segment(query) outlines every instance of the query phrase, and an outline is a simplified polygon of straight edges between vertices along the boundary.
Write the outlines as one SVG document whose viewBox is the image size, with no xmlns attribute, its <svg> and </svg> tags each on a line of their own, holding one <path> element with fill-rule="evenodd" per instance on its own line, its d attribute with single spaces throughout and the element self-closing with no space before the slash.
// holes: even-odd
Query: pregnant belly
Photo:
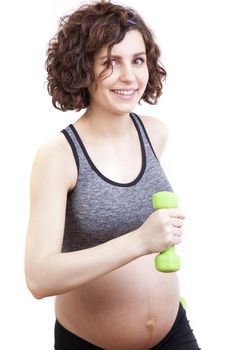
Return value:
<svg viewBox="0 0 233 350">
<path fill-rule="evenodd" d="M 63 326 L 71 332 L 88 341 L 104 349 L 111 350 L 139 350 L 148 349 L 158 343 L 169 331 L 175 319 L 177 313 L 179 301 L 179 291 L 177 277 L 174 273 L 170 274 L 160 273 L 154 269 L 154 255 L 149 255 L 141 257 L 130 263 L 104 276 L 82 286 L 75 291 L 57 297 L 56 302 L 56 317 Z"/>
</svg>

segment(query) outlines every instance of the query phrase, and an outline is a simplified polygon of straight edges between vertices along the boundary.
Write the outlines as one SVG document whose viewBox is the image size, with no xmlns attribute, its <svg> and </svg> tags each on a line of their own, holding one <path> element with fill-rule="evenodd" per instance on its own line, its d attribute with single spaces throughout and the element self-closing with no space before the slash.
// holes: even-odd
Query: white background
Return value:
<svg viewBox="0 0 233 350">
<path fill-rule="evenodd" d="M 123 3 L 136 8 L 154 31 L 163 53 L 162 59 L 168 74 L 163 96 L 157 106 L 143 106 L 135 110 L 140 114 L 154 115 L 160 118 L 168 125 L 170 136 L 162 162 L 169 178 L 180 199 L 180 204 L 186 216 L 185 233 L 182 245 L 177 248 L 182 258 L 182 268 L 180 272 L 181 292 L 188 302 L 188 316 L 202 349 L 211 350 L 230 349 L 232 342 L 232 263 L 231 255 L 232 235 L 232 152 L 233 147 L 231 119 L 233 110 L 232 103 L 233 58 L 232 39 L 233 28 L 231 2 L 226 0 L 156 0 L 146 1 L 128 0 Z M 0 7 L 1 62 L 0 66 L 1 88 L 1 148 L 1 243 L 0 264 L 1 278 L 0 319 L 1 341 L 5 349 L 44 350 L 53 348 L 53 326 L 54 322 L 53 297 L 38 301 L 31 296 L 26 287 L 24 277 L 24 247 L 29 208 L 29 182 L 32 161 L 39 146 L 54 136 L 62 129 L 78 117 L 74 112 L 61 113 L 53 108 L 44 83 L 46 79 L 44 65 L 47 43 L 56 30 L 58 21 L 61 16 L 75 9 L 80 5 L 80 1 L 62 0 L 32 1 L 23 0 L 19 1 L 2 1 Z"/>
</svg>

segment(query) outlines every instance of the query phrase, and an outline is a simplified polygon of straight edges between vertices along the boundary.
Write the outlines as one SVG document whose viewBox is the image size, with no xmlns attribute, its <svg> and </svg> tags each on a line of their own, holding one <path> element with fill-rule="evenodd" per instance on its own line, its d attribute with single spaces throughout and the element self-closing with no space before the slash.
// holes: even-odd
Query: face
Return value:
<svg viewBox="0 0 233 350">
<path fill-rule="evenodd" d="M 97 78 L 106 67 L 107 55 L 107 47 L 103 47 L 96 55 L 94 65 L 94 73 L 97 81 L 91 85 L 89 89 L 90 97 L 90 107 L 99 109 L 99 110 L 114 114 L 127 114 L 132 111 L 141 98 L 146 88 L 148 80 L 148 69 L 146 59 L 146 50 L 144 41 L 140 32 L 136 30 L 132 30 L 127 32 L 123 40 L 118 44 L 113 47 L 111 52 L 112 74 L 111 70 L 105 75 L 108 77 L 98 81 Z"/>
</svg>

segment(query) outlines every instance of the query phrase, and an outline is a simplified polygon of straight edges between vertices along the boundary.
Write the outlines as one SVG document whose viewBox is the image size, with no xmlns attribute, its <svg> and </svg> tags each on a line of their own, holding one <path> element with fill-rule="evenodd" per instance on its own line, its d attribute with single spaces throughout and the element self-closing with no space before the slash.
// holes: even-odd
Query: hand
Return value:
<svg viewBox="0 0 233 350">
<path fill-rule="evenodd" d="M 137 231 L 137 236 L 139 239 L 144 251 L 148 254 L 154 253 L 158 253 L 172 246 L 181 242 L 181 236 L 183 232 L 182 227 L 184 218 L 185 218 L 180 209 L 174 208 L 170 209 L 160 209 L 152 213 L 148 218 L 141 226 Z"/>
</svg>

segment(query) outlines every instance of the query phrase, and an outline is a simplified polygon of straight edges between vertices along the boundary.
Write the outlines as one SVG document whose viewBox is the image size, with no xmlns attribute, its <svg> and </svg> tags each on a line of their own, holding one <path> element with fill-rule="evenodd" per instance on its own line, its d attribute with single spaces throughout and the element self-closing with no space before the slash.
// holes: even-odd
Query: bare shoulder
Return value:
<svg viewBox="0 0 233 350">
<path fill-rule="evenodd" d="M 50 181 L 54 183 L 59 183 L 63 185 L 69 190 L 72 189 L 77 179 L 77 170 L 71 148 L 67 141 L 62 133 L 61 133 L 40 147 L 37 152 L 34 159 L 32 169 L 32 174 L 31 178 L 32 182 L 45 182 L 48 186 Z"/>
<path fill-rule="evenodd" d="M 166 124 L 158 118 L 150 116 L 140 116 L 141 119 L 144 125 L 150 140 L 153 148 L 159 160 L 162 155 L 165 148 L 168 136 L 168 128 Z"/>
</svg>

